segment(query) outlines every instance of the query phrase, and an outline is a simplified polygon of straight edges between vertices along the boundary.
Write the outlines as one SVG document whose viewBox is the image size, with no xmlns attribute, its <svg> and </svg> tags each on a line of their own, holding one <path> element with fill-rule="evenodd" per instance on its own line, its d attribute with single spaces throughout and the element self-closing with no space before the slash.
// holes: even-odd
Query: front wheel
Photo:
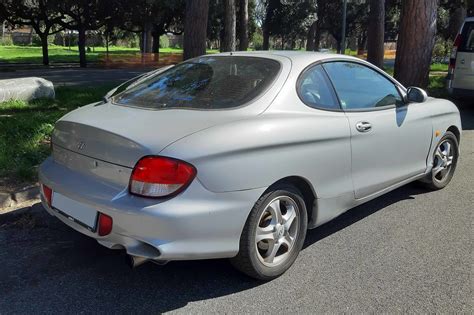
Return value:
<svg viewBox="0 0 474 315">
<path fill-rule="evenodd" d="M 434 152 L 432 169 L 430 173 L 422 182 L 428 189 L 437 190 L 446 187 L 453 177 L 456 167 L 459 155 L 458 141 L 455 135 L 448 131 L 440 140 Z"/>
<path fill-rule="evenodd" d="M 303 245 L 305 239 L 307 226 L 307 214 L 305 204 L 302 195 L 295 187 L 287 185 L 278 185 L 266 193 L 257 201 L 248 218 L 240 239 L 240 250 L 237 256 L 231 259 L 233 266 L 247 275 L 260 280 L 270 280 L 279 276 L 289 269 L 296 259 Z"/>
</svg>

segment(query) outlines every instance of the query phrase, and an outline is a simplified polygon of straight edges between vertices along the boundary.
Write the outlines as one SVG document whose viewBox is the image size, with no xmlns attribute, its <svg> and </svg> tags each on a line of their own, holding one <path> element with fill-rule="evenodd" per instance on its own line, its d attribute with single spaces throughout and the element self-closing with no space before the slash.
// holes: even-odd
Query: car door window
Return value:
<svg viewBox="0 0 474 315">
<path fill-rule="evenodd" d="M 352 62 L 330 62 L 323 65 L 329 76 L 333 84 L 339 98 L 341 106 L 344 110 L 368 110 L 391 105 L 398 105 L 403 103 L 402 99 L 399 92 L 394 83 L 378 72 L 364 65 Z"/>
<path fill-rule="evenodd" d="M 463 30 L 462 37 L 462 43 L 460 47 L 459 52 L 474 52 L 474 22 L 470 23 L 466 23 Z"/>
<path fill-rule="evenodd" d="M 298 81 L 297 88 L 298 94 L 303 102 L 307 105 L 314 108 L 319 108 L 333 110 L 341 110 L 333 88 L 324 70 L 320 64 L 304 71 Z"/>
</svg>

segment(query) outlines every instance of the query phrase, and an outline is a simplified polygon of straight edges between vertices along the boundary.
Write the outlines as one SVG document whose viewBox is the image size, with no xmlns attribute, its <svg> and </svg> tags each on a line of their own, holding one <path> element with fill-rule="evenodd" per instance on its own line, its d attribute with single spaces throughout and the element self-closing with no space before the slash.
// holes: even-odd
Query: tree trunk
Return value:
<svg viewBox="0 0 474 315">
<path fill-rule="evenodd" d="M 362 55 L 363 55 L 366 48 L 367 40 L 367 36 L 365 31 L 364 31 L 360 33 L 357 40 L 357 55 L 361 56 Z"/>
<path fill-rule="evenodd" d="M 186 0 L 185 18 L 184 35 L 184 43 L 183 41 L 184 50 L 183 59 L 185 60 L 205 54 L 206 50 L 206 38 L 208 14 L 209 0 Z"/>
<path fill-rule="evenodd" d="M 106 35 L 106 40 L 105 38 L 106 46 L 106 58 L 108 61 L 109 57 L 109 33 L 107 30 Z"/>
<path fill-rule="evenodd" d="M 43 65 L 49 65 L 49 61 L 48 44 L 48 33 L 38 34 L 39 38 L 40 36 L 42 48 L 42 53 Z"/>
<path fill-rule="evenodd" d="M 318 24 L 316 27 L 316 30 L 314 40 L 314 51 L 319 51 L 320 47 L 321 35 L 321 29 Z"/>
<path fill-rule="evenodd" d="M 269 40 L 270 36 L 269 27 L 264 25 L 263 30 L 263 40 L 262 49 L 265 50 L 269 50 Z"/>
<path fill-rule="evenodd" d="M 368 33 L 368 51 L 367 60 L 379 68 L 383 68 L 384 56 L 384 31 L 385 9 L 385 0 L 370 0 L 369 24 Z"/>
<path fill-rule="evenodd" d="M 87 67 L 86 54 L 86 32 L 84 28 L 79 28 L 78 31 L 78 47 L 79 53 L 80 67 Z"/>
<path fill-rule="evenodd" d="M 49 65 L 49 61 L 48 42 L 48 35 L 50 31 L 50 29 L 51 28 L 47 27 L 42 32 L 39 24 L 33 24 L 31 30 L 32 32 L 34 28 L 35 33 L 39 36 L 41 42 L 42 50 L 42 57 L 43 65 Z"/>
<path fill-rule="evenodd" d="M 159 51 L 160 47 L 159 40 L 160 42 L 160 37 L 159 33 L 155 32 L 153 32 L 152 35 L 152 41 L 153 39 L 152 47 L 153 59 L 154 61 L 158 61 L 159 59 Z"/>
<path fill-rule="evenodd" d="M 307 35 L 306 50 L 309 51 L 314 51 L 315 45 L 315 35 L 316 31 L 317 21 L 316 21 L 312 23 L 308 31 Z"/>
<path fill-rule="evenodd" d="M 153 43 L 152 26 L 150 23 L 146 22 L 144 25 L 144 29 L 142 33 L 142 43 L 143 41 L 142 48 L 142 53 L 152 53 L 153 51 L 152 47 Z"/>
<path fill-rule="evenodd" d="M 270 36 L 271 34 L 270 23 L 273 18 L 274 14 L 274 11 L 277 5 L 279 0 L 269 0 L 267 5 L 264 23 L 263 24 L 263 45 L 262 49 L 265 50 L 269 50 L 270 46 Z"/>
<path fill-rule="evenodd" d="M 418 86 L 422 88 L 427 88 L 429 81 L 429 72 L 433 48 L 435 41 L 437 12 L 438 0 L 402 0 L 400 30 L 397 45 L 397 50 L 394 74 L 396 79 L 406 86 Z"/>
<path fill-rule="evenodd" d="M 239 10 L 240 23 L 239 44 L 239 50 L 242 51 L 246 51 L 248 48 L 248 0 L 240 0 L 239 6 L 240 12 Z"/>
<path fill-rule="evenodd" d="M 223 44 L 220 51 L 224 52 L 235 51 L 236 47 L 236 13 L 235 0 L 224 0 L 224 35 Z"/>
</svg>

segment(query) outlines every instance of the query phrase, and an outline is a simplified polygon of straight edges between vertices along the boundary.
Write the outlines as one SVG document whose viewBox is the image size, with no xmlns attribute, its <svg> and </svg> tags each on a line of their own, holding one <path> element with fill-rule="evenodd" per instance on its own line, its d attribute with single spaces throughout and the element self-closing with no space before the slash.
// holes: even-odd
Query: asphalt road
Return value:
<svg viewBox="0 0 474 315">
<path fill-rule="evenodd" d="M 269 313 L 273 312 L 328 313 L 342 312 L 359 313 L 397 312 L 440 313 L 474 313 L 473 295 L 474 277 L 473 253 L 474 165 L 474 105 L 465 104 L 462 112 L 464 128 L 461 157 L 455 177 L 446 189 L 429 193 L 413 183 L 350 211 L 330 223 L 309 232 L 305 246 L 293 267 L 279 279 L 266 283 L 253 281 L 233 270 L 226 260 L 187 262 L 174 262 L 162 267 L 150 263 L 132 271 L 125 265 L 123 253 L 105 249 L 92 240 L 68 228 L 42 210 L 40 205 L 34 205 L 33 210 L 0 215 L 0 313 L 153 313 L 169 311 L 184 313 Z"/>
</svg>

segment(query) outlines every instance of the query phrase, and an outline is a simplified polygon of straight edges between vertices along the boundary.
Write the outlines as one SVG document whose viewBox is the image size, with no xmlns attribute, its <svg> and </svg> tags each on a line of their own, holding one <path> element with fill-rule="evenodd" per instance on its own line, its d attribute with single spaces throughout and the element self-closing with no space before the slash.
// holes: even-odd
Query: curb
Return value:
<svg viewBox="0 0 474 315">
<path fill-rule="evenodd" d="M 39 184 L 27 186 L 15 192 L 11 193 L 0 193 L 0 209 L 5 208 L 13 207 L 18 204 L 21 203 L 41 198 L 40 197 L 39 190 Z"/>
</svg>

